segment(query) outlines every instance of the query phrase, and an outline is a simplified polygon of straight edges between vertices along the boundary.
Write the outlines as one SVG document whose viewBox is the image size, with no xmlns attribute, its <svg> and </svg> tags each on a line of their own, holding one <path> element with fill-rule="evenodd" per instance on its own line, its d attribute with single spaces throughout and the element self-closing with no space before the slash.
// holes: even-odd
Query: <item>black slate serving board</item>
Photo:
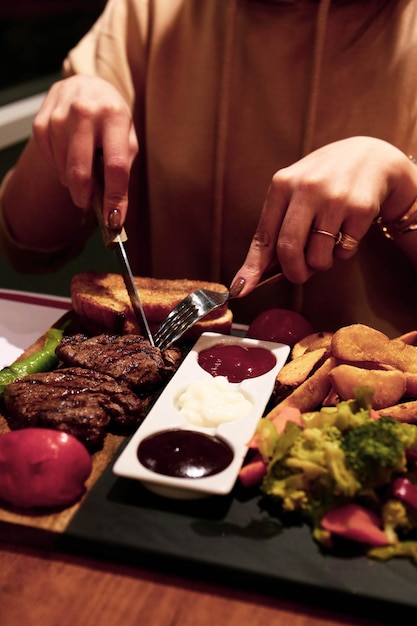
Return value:
<svg viewBox="0 0 417 626">
<path fill-rule="evenodd" d="M 173 500 L 152 494 L 137 481 L 115 477 L 111 463 L 91 491 L 60 539 L 65 549 L 81 550 L 99 558 L 113 559 L 133 564 L 210 580 L 218 584 L 246 587 L 251 590 L 343 611 L 364 614 L 383 623 L 392 620 L 397 625 L 400 608 L 402 624 L 408 615 L 415 621 L 417 614 L 417 567 L 407 560 L 397 559 L 381 563 L 355 553 L 352 548 L 335 555 L 323 554 L 312 538 L 308 526 L 290 524 L 271 508 L 271 500 L 263 498 L 259 492 L 246 490 L 238 485 L 230 496 L 214 497 L 190 501 Z"/>
</svg>

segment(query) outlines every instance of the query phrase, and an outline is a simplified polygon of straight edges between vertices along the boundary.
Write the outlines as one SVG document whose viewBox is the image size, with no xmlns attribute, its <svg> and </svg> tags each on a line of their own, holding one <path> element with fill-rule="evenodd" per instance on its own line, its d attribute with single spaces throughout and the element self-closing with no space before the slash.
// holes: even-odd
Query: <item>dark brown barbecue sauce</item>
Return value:
<svg viewBox="0 0 417 626">
<path fill-rule="evenodd" d="M 143 466 L 156 473 L 179 478 L 197 479 L 216 474 L 226 469 L 233 459 L 234 453 L 230 446 L 221 438 L 202 433 L 179 429 L 172 429 L 161 431 L 144 439 L 139 445 L 137 455 L 139 460 Z"/>
<path fill-rule="evenodd" d="M 276 357 L 270 350 L 260 347 L 250 347 L 232 344 L 224 344 L 220 343 L 201 351 L 198 356 L 198 362 L 201 368 L 208 372 L 213 376 L 225 376 L 232 383 L 237 383 L 241 382 L 245 379 L 258 377 L 271 370 L 276 364 Z"/>
</svg>

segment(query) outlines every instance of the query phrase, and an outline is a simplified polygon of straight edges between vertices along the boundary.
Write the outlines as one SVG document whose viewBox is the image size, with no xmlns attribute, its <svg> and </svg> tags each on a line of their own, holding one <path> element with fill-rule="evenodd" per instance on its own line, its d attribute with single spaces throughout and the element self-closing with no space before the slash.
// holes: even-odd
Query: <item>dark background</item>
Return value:
<svg viewBox="0 0 417 626">
<path fill-rule="evenodd" d="M 2 59 L 1 84 L 2 89 L 40 78 L 50 74 L 59 73 L 62 61 L 68 51 L 83 35 L 93 23 L 104 7 L 107 0 L 9 0 L 6 7 L 0 5 L 0 58 Z"/>
<path fill-rule="evenodd" d="M 11 104 L 23 98 L 45 92 L 53 81 L 60 77 L 61 65 L 69 49 L 74 46 L 89 29 L 104 8 L 107 0 L 8 0 L 6 8 L 6 0 L 0 0 L 0 57 L 1 61 L 0 84 L 0 116 L 1 106 Z M 73 274 L 86 270 L 115 271 L 116 265 L 112 253 L 104 249 L 100 234 L 96 232 L 79 257 L 62 268 L 43 275 L 23 274 L 14 270 L 0 254 L 0 288 L 31 291 L 39 293 L 69 296 L 70 281 Z M 13 166 L 24 146 L 24 142 L 0 150 L 0 182 L 9 168 Z"/>
</svg>

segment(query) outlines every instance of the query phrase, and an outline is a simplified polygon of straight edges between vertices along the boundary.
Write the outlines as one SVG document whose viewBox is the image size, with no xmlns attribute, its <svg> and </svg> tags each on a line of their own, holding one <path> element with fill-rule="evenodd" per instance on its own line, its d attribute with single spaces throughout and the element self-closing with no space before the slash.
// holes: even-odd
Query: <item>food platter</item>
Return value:
<svg viewBox="0 0 417 626">
<path fill-rule="evenodd" d="M 0 538 L 41 545 L 42 540 L 63 550 L 89 554 L 100 559 L 110 559 L 169 572 L 182 573 L 196 579 L 207 579 L 229 587 L 237 586 L 264 593 L 330 608 L 366 614 L 384 624 L 389 610 L 397 606 L 401 611 L 401 620 L 417 615 L 417 568 L 408 561 L 399 559 L 384 563 L 370 560 L 355 553 L 324 554 L 312 539 L 309 528 L 291 523 L 289 519 L 282 519 L 272 504 L 255 489 L 245 489 L 237 483 L 230 494 L 194 500 L 179 500 L 160 496 L 146 489 L 139 481 L 115 475 L 113 469 L 115 461 L 122 455 L 130 440 L 111 435 L 106 438 L 105 447 L 94 458 L 93 472 L 87 485 L 87 492 L 81 501 L 69 509 L 32 516 L 24 515 L 14 510 L 0 508 Z M 43 342 L 41 331 L 39 338 L 29 350 L 33 350 Z M 4 419 L 0 417 L 0 432 L 6 429 Z M 33 305 L 25 303 L 26 314 Z M 53 298 L 49 305 L 54 309 Z"/>
</svg>

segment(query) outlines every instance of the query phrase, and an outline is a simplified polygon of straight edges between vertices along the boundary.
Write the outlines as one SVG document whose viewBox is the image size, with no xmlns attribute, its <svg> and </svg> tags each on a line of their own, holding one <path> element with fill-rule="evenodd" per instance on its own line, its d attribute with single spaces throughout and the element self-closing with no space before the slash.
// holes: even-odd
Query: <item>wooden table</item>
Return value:
<svg viewBox="0 0 417 626">
<path fill-rule="evenodd" d="M 307 626 L 376 625 L 382 622 L 351 617 L 283 600 L 225 588 L 177 576 L 158 573 L 112 563 L 90 560 L 81 556 L 64 554 L 53 551 L 19 547 L 0 541 L 0 621 L 3 626 L 122 626 L 262 626 Z"/>
</svg>

